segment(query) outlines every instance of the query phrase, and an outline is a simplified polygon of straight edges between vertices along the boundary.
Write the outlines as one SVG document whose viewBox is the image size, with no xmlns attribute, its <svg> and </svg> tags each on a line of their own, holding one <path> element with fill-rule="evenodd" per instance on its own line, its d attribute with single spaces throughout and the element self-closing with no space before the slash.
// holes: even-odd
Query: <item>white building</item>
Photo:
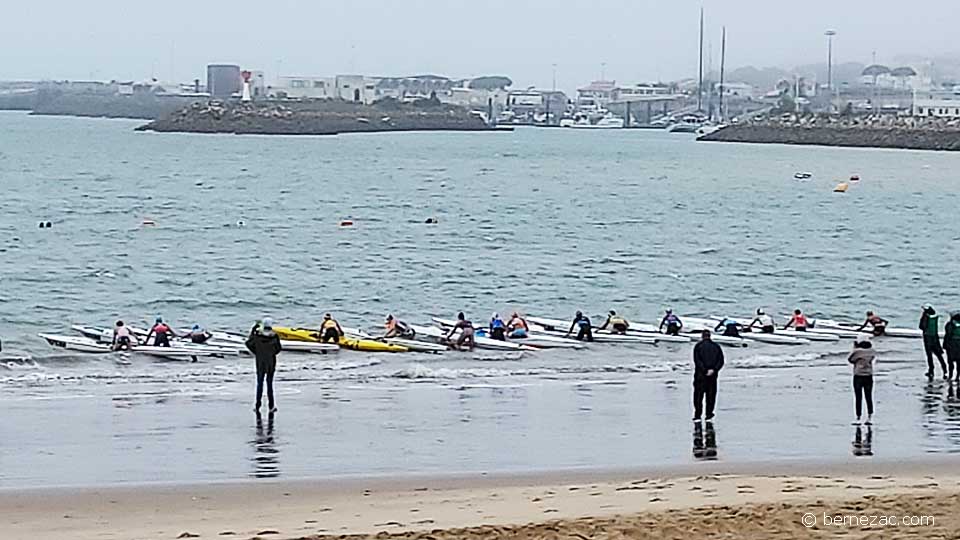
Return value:
<svg viewBox="0 0 960 540">
<path fill-rule="evenodd" d="M 956 92 L 928 92 L 926 93 L 916 93 L 914 97 L 913 110 L 913 115 L 920 117 L 930 117 L 954 119 L 960 118 L 960 93 Z"/>
<path fill-rule="evenodd" d="M 672 93 L 669 86 L 661 84 L 642 83 L 630 86 L 619 87 L 615 88 L 615 99 L 619 101 L 629 101 L 633 99 L 648 98 L 658 96 L 670 96 Z"/>
<path fill-rule="evenodd" d="M 615 99 L 617 87 L 615 81 L 593 81 L 588 85 L 578 89 L 576 104 L 579 111 L 590 113 L 594 113 L 607 108 L 608 104 Z"/>
<path fill-rule="evenodd" d="M 273 90 L 275 94 L 280 95 L 281 93 L 287 97 L 294 98 L 333 98 L 337 96 L 335 79 L 331 77 L 312 77 L 290 76 L 281 76 L 278 80 L 278 84 Z"/>
<path fill-rule="evenodd" d="M 732 97 L 751 98 L 757 97 L 755 88 L 747 83 L 733 82 L 723 82 L 723 90 L 724 96 Z M 715 91 L 718 95 L 720 91 L 720 83 L 715 83 Z"/>
</svg>

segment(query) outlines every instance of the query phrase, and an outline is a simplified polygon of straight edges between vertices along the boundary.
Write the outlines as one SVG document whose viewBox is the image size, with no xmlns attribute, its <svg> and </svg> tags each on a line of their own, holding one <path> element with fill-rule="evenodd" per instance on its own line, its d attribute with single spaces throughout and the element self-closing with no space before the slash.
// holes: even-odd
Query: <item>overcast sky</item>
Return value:
<svg viewBox="0 0 960 540">
<path fill-rule="evenodd" d="M 960 21 L 960 0 L 915 0 L 909 3 L 886 0 L 806 0 L 802 2 L 759 0 L 317 0 L 169 0 L 145 2 L 134 0 L 8 0 L 0 10 L 0 79 L 65 78 L 190 80 L 202 76 L 208 62 L 229 62 L 264 71 L 271 82 L 278 73 L 292 75 L 331 75 L 341 73 L 392 75 L 433 73 L 462 78 L 482 74 L 506 74 L 519 86 L 551 86 L 552 65 L 557 64 L 558 86 L 569 90 L 600 76 L 603 62 L 606 76 L 624 82 L 667 80 L 696 76 L 698 11 L 702 3 L 706 10 L 708 51 L 719 66 L 721 25 L 728 26 L 727 65 L 783 66 L 826 61 L 826 28 L 836 28 L 836 60 L 869 62 L 875 50 L 879 61 L 890 62 L 899 54 L 940 55 L 960 52 L 956 30 Z"/>
</svg>

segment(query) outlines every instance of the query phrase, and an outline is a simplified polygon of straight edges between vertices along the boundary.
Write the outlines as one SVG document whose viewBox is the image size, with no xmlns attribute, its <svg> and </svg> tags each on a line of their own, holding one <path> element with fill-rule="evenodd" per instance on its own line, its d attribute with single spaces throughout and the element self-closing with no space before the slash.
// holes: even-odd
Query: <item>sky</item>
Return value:
<svg viewBox="0 0 960 540">
<path fill-rule="evenodd" d="M 763 0 L 403 0 L 165 0 L 159 3 L 130 0 L 9 0 L 0 10 L 0 80 L 67 79 L 189 81 L 204 76 L 207 63 L 227 62 L 266 72 L 268 82 L 281 75 L 325 76 L 352 73 L 389 76 L 434 73 L 457 78 L 499 73 L 513 78 L 516 87 L 551 88 L 555 70 L 558 87 L 568 91 L 602 76 L 623 83 L 676 80 L 697 75 L 698 10 L 703 6 L 706 13 L 706 57 L 719 67 L 721 26 L 727 26 L 727 66 L 791 66 L 827 61 L 826 28 L 835 29 L 835 61 L 870 62 L 875 52 L 879 62 L 894 62 L 899 55 L 941 56 L 960 53 L 956 32 L 960 17 L 960 0 L 915 0 L 909 3 L 886 0 L 806 0 L 798 3 Z"/>
</svg>

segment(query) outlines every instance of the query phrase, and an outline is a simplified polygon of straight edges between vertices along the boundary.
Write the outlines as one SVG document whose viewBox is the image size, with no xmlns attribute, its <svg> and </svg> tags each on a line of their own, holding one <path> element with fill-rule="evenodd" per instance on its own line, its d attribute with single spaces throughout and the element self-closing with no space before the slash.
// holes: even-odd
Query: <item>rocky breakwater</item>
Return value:
<svg viewBox="0 0 960 540">
<path fill-rule="evenodd" d="M 248 134 L 315 135 L 330 135 L 343 133 L 405 131 L 481 131 L 491 129 L 480 117 L 463 108 L 442 104 L 435 100 L 424 99 L 411 103 L 401 103 L 395 100 L 383 100 L 371 105 L 367 105 L 336 100 L 296 101 L 272 101 L 253 103 L 225 103 L 221 102 L 197 103 L 138 128 L 139 131 Z"/>
<path fill-rule="evenodd" d="M 698 139 L 704 141 L 808 145 L 889 148 L 925 150 L 960 151 L 960 120 L 905 117 L 890 115 L 840 117 L 824 115 L 788 115 L 781 117 L 771 118 L 732 125 Z"/>
</svg>

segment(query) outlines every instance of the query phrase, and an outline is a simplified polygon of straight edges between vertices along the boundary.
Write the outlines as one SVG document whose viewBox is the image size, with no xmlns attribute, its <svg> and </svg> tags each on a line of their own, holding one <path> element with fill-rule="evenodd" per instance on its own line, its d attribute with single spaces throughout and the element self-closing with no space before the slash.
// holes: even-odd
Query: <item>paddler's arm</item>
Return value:
<svg viewBox="0 0 960 540">
<path fill-rule="evenodd" d="M 571 324 L 571 325 L 565 336 L 565 337 L 571 335 L 578 321 L 576 320 L 574 320 Z"/>
<path fill-rule="evenodd" d="M 795 320 L 792 316 L 790 320 L 783 328 L 783 330 L 789 329 L 794 323 Z"/>
<path fill-rule="evenodd" d="M 868 319 L 855 331 L 859 332 L 863 331 L 866 328 L 870 321 Z"/>
<path fill-rule="evenodd" d="M 724 325 L 724 321 L 720 321 L 716 326 L 714 329 L 714 332 L 719 332 Z"/>
<path fill-rule="evenodd" d="M 662 332 L 664 326 L 666 322 L 666 317 L 663 317 L 659 326 L 658 331 Z"/>
<path fill-rule="evenodd" d="M 601 331 L 606 329 L 610 322 L 610 317 L 608 316 L 605 322 L 598 330 L 600 330 Z"/>
</svg>

